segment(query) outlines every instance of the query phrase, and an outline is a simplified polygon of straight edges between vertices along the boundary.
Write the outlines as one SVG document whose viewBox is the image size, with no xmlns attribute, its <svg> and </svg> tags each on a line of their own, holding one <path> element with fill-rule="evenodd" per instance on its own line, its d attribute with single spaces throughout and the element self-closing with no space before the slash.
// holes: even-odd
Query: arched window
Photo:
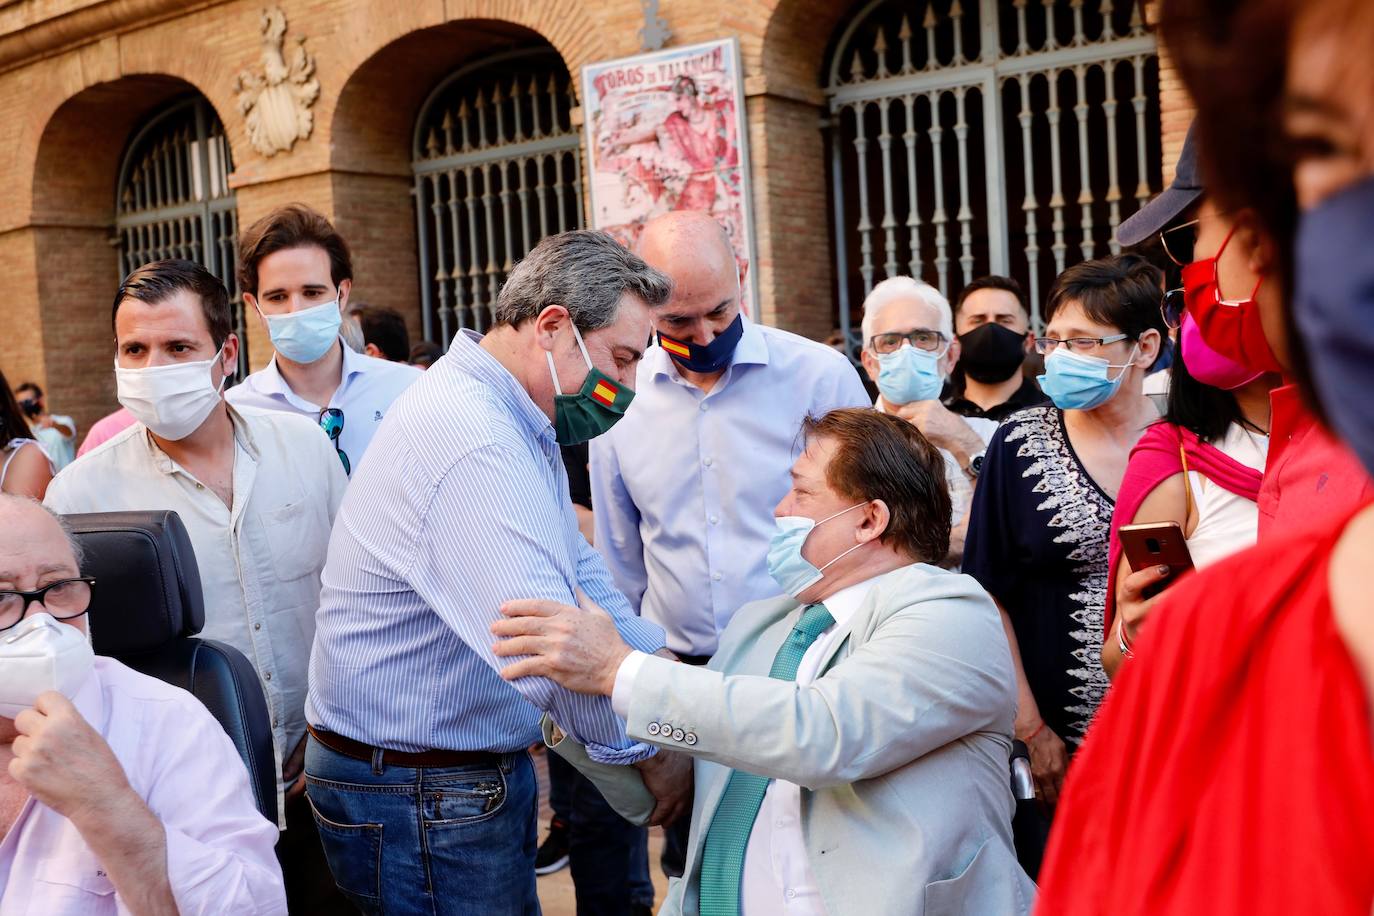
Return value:
<svg viewBox="0 0 1374 916">
<path fill-rule="evenodd" d="M 545 235 L 583 226 L 580 136 L 569 120 L 574 95 L 567 67 L 551 46 L 503 53 L 457 70 L 436 87 L 419 111 L 414 137 L 413 160 L 424 336 L 445 346 L 459 328 L 489 328 L 496 295 L 505 276 L 519 259 Z"/>
<path fill-rule="evenodd" d="M 133 136 L 126 149 L 120 169 L 116 201 L 116 229 L 121 279 L 134 269 L 151 261 L 168 258 L 195 260 L 224 281 L 229 291 L 234 317 L 234 330 L 240 340 L 239 360 L 240 378 L 248 371 L 243 305 L 236 278 L 238 225 L 234 192 L 229 188 L 228 179 L 232 166 L 222 123 L 204 98 L 197 96 L 172 103 L 150 118 Z"/>
<path fill-rule="evenodd" d="M 937 286 L 952 300 L 969 280 L 988 273 L 1011 274 L 1027 286 L 1038 328 L 1040 303 L 1054 276 L 1073 263 L 1115 252 L 1114 229 L 1161 186 L 1157 43 L 1144 27 L 1139 0 L 1091 2 L 1070 0 L 874 0 L 858 7 L 834 41 L 824 83 L 831 116 L 829 135 L 840 325 L 855 326 L 863 298 L 877 281 L 897 273 L 918 276 Z"/>
</svg>

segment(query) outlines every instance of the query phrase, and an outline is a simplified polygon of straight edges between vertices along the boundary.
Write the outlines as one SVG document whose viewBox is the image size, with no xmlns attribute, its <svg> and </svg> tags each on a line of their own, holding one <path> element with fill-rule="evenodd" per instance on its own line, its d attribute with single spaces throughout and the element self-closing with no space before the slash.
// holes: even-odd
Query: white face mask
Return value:
<svg viewBox="0 0 1374 916">
<path fill-rule="evenodd" d="M 37 613 L 24 619 L 12 629 L 0 633 L 0 717 L 11 719 L 32 706 L 40 694 L 52 690 L 72 699 L 91 673 L 95 656 L 87 637 L 80 629 L 57 621 L 48 613 Z"/>
<path fill-rule="evenodd" d="M 176 441 L 187 437 L 199 427 L 218 403 L 227 375 L 221 381 L 217 388 L 212 382 L 211 370 L 223 354 L 223 344 L 215 357 L 207 360 L 136 369 L 121 368 L 116 361 L 117 396 L 120 403 L 156 435 L 167 440 Z"/>
</svg>

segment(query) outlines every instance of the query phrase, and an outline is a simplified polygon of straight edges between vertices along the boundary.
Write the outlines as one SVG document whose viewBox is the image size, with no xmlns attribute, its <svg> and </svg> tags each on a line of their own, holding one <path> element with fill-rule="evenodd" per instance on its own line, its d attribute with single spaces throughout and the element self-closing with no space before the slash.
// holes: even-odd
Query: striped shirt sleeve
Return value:
<svg viewBox="0 0 1374 916">
<path fill-rule="evenodd" d="M 434 488 L 422 520 L 415 553 L 406 578 L 414 590 L 476 655 L 497 671 L 518 659 L 495 657 L 490 625 L 500 617 L 500 605 L 514 599 L 543 599 L 574 605 L 574 585 L 562 571 L 571 568 L 558 549 L 566 542 L 567 508 L 554 501 L 531 454 L 492 444 L 475 450 L 456 461 Z M 600 762 L 627 764 L 651 755 L 652 749 L 629 739 L 608 698 L 573 693 L 544 678 L 529 677 L 510 682 L 527 700 L 553 718 Z M 603 564 L 578 557 L 576 571 L 589 570 L 582 588 L 616 617 L 623 628 L 628 608 L 623 597 L 613 593 Z M 653 641 L 635 632 L 635 648 Z"/>
</svg>

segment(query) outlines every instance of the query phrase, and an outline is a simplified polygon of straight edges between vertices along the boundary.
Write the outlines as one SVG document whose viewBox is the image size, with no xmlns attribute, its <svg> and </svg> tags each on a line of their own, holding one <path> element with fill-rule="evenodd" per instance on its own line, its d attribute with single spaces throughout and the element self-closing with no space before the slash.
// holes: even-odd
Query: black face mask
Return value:
<svg viewBox="0 0 1374 916">
<path fill-rule="evenodd" d="M 1024 346 L 1025 336 L 996 323 L 990 323 L 981 326 L 959 337 L 961 349 L 958 365 L 970 379 L 985 384 L 995 384 L 1005 381 L 1021 368 L 1025 356 Z"/>
</svg>

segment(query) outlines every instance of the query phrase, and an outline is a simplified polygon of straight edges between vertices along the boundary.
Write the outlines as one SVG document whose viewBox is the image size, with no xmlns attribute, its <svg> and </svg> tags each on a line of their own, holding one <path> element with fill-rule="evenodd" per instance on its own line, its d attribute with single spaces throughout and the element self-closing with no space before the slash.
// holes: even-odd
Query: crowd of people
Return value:
<svg viewBox="0 0 1374 916">
<path fill-rule="evenodd" d="M 576 230 L 544 238 L 507 276 L 489 328 L 414 347 L 398 312 L 353 302 L 350 247 L 326 218 L 299 204 L 272 211 L 241 236 L 238 288 L 273 345 L 271 362 L 235 383 L 240 354 L 225 284 L 191 261 L 154 261 L 125 276 L 111 303 L 118 411 L 93 425 L 75 458 L 76 424 L 50 411 L 39 385 L 0 383 L 0 900 L 9 913 L 538 913 L 537 874 L 570 865 L 580 914 L 880 914 L 1311 913 L 1368 916 L 1374 903 L 1374 485 L 1374 420 L 1363 392 L 1374 382 L 1374 261 L 1364 250 L 1374 209 L 1374 70 L 1355 35 L 1374 40 L 1374 11 L 1359 0 L 1164 0 L 1161 32 L 1199 109 L 1169 188 L 1117 229 L 1124 253 L 1071 266 L 1053 281 L 1038 332 L 1019 283 L 994 275 L 966 284 L 954 304 L 918 277 L 888 277 L 865 299 L 858 357 L 750 319 L 728 235 L 707 212 L 678 211 L 649 222 L 633 252 L 602 232 Z M 208 636 L 242 653 L 259 675 L 275 754 L 277 823 L 260 814 L 235 745 L 194 697 L 93 653 L 85 617 L 96 589 L 65 516 L 123 510 L 175 510 L 195 550 Z M 533 746 L 547 749 L 554 819 L 541 845 Z M 665 827 L 662 861 L 648 862 L 648 825 Z M 1024 752 L 1033 798 L 1012 789 Z M 655 901 L 652 868 L 670 875 L 666 901 Z"/>
</svg>

